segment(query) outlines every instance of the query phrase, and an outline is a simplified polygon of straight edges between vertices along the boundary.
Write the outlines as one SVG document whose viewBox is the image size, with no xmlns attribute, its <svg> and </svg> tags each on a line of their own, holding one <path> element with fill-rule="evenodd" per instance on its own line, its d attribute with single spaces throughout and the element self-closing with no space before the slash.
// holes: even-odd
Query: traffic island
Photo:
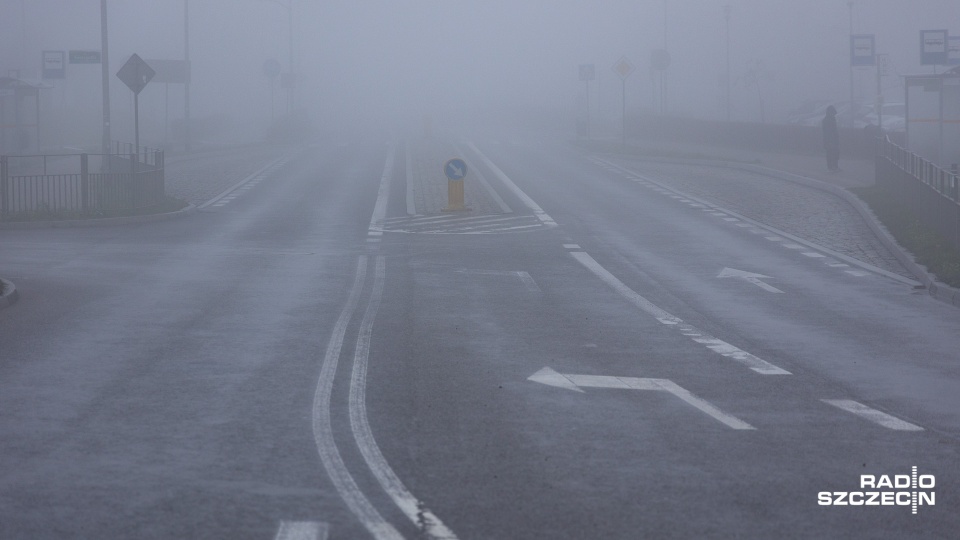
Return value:
<svg viewBox="0 0 960 540">
<path fill-rule="evenodd" d="M 7 280 L 0 278 L 0 310 L 16 303 L 19 298 L 19 294 L 14 284 Z"/>
</svg>

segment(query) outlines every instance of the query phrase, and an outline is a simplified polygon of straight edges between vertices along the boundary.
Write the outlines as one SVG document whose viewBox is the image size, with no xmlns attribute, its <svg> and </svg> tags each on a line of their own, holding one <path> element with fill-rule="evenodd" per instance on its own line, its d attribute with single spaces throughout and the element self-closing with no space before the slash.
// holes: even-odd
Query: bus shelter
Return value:
<svg viewBox="0 0 960 540">
<path fill-rule="evenodd" d="M 906 137 L 907 149 L 945 169 L 950 169 L 952 165 L 960 163 L 960 65 L 941 74 L 905 76 L 906 115 Z"/>
</svg>

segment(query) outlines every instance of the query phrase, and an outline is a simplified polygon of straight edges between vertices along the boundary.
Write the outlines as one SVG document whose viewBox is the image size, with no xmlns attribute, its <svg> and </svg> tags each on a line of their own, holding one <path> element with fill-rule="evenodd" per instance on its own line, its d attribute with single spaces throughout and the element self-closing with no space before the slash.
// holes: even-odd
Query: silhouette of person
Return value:
<svg viewBox="0 0 960 540">
<path fill-rule="evenodd" d="M 826 155 L 828 170 L 835 172 L 840 170 L 838 164 L 839 159 L 840 143 L 839 134 L 836 117 L 837 112 L 834 106 L 827 107 L 825 116 L 821 123 L 823 138 L 823 143 Z"/>
</svg>

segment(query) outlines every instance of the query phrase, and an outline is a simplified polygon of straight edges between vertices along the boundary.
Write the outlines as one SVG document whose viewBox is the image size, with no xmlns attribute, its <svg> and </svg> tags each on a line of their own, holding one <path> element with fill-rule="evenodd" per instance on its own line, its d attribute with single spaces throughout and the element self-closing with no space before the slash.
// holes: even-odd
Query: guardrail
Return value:
<svg viewBox="0 0 960 540">
<path fill-rule="evenodd" d="M 960 251 L 960 176 L 956 169 L 946 170 L 895 144 L 886 138 L 878 139 L 878 146 L 876 160 L 876 183 L 903 204 L 924 223 L 952 242 L 955 247 Z"/>
<path fill-rule="evenodd" d="M 74 154 L 44 155 L 0 155 L 0 220 L 60 219 L 122 213 L 139 210 L 160 204 L 164 201 L 164 156 L 162 150 L 137 154 Z"/>
</svg>

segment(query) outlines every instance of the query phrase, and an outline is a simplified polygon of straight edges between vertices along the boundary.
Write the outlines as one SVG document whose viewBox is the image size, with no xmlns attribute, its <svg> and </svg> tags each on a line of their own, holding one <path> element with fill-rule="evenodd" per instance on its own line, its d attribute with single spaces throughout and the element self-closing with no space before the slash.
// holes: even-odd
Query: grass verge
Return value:
<svg viewBox="0 0 960 540">
<path fill-rule="evenodd" d="M 14 214 L 2 220 L 11 222 L 50 221 L 96 219 L 120 217 L 141 216 L 174 212 L 187 207 L 188 203 L 183 200 L 167 197 L 161 203 L 148 207 L 130 210 L 112 210 L 93 212 L 59 212 L 44 210 Z"/>
<path fill-rule="evenodd" d="M 953 287 L 960 287 L 960 252 L 937 232 L 924 224 L 910 211 L 898 204 L 878 186 L 850 188 L 855 195 L 868 204 L 878 218 L 882 222 L 898 243 L 914 255 L 917 263 L 925 266 L 941 282 Z"/>
</svg>

